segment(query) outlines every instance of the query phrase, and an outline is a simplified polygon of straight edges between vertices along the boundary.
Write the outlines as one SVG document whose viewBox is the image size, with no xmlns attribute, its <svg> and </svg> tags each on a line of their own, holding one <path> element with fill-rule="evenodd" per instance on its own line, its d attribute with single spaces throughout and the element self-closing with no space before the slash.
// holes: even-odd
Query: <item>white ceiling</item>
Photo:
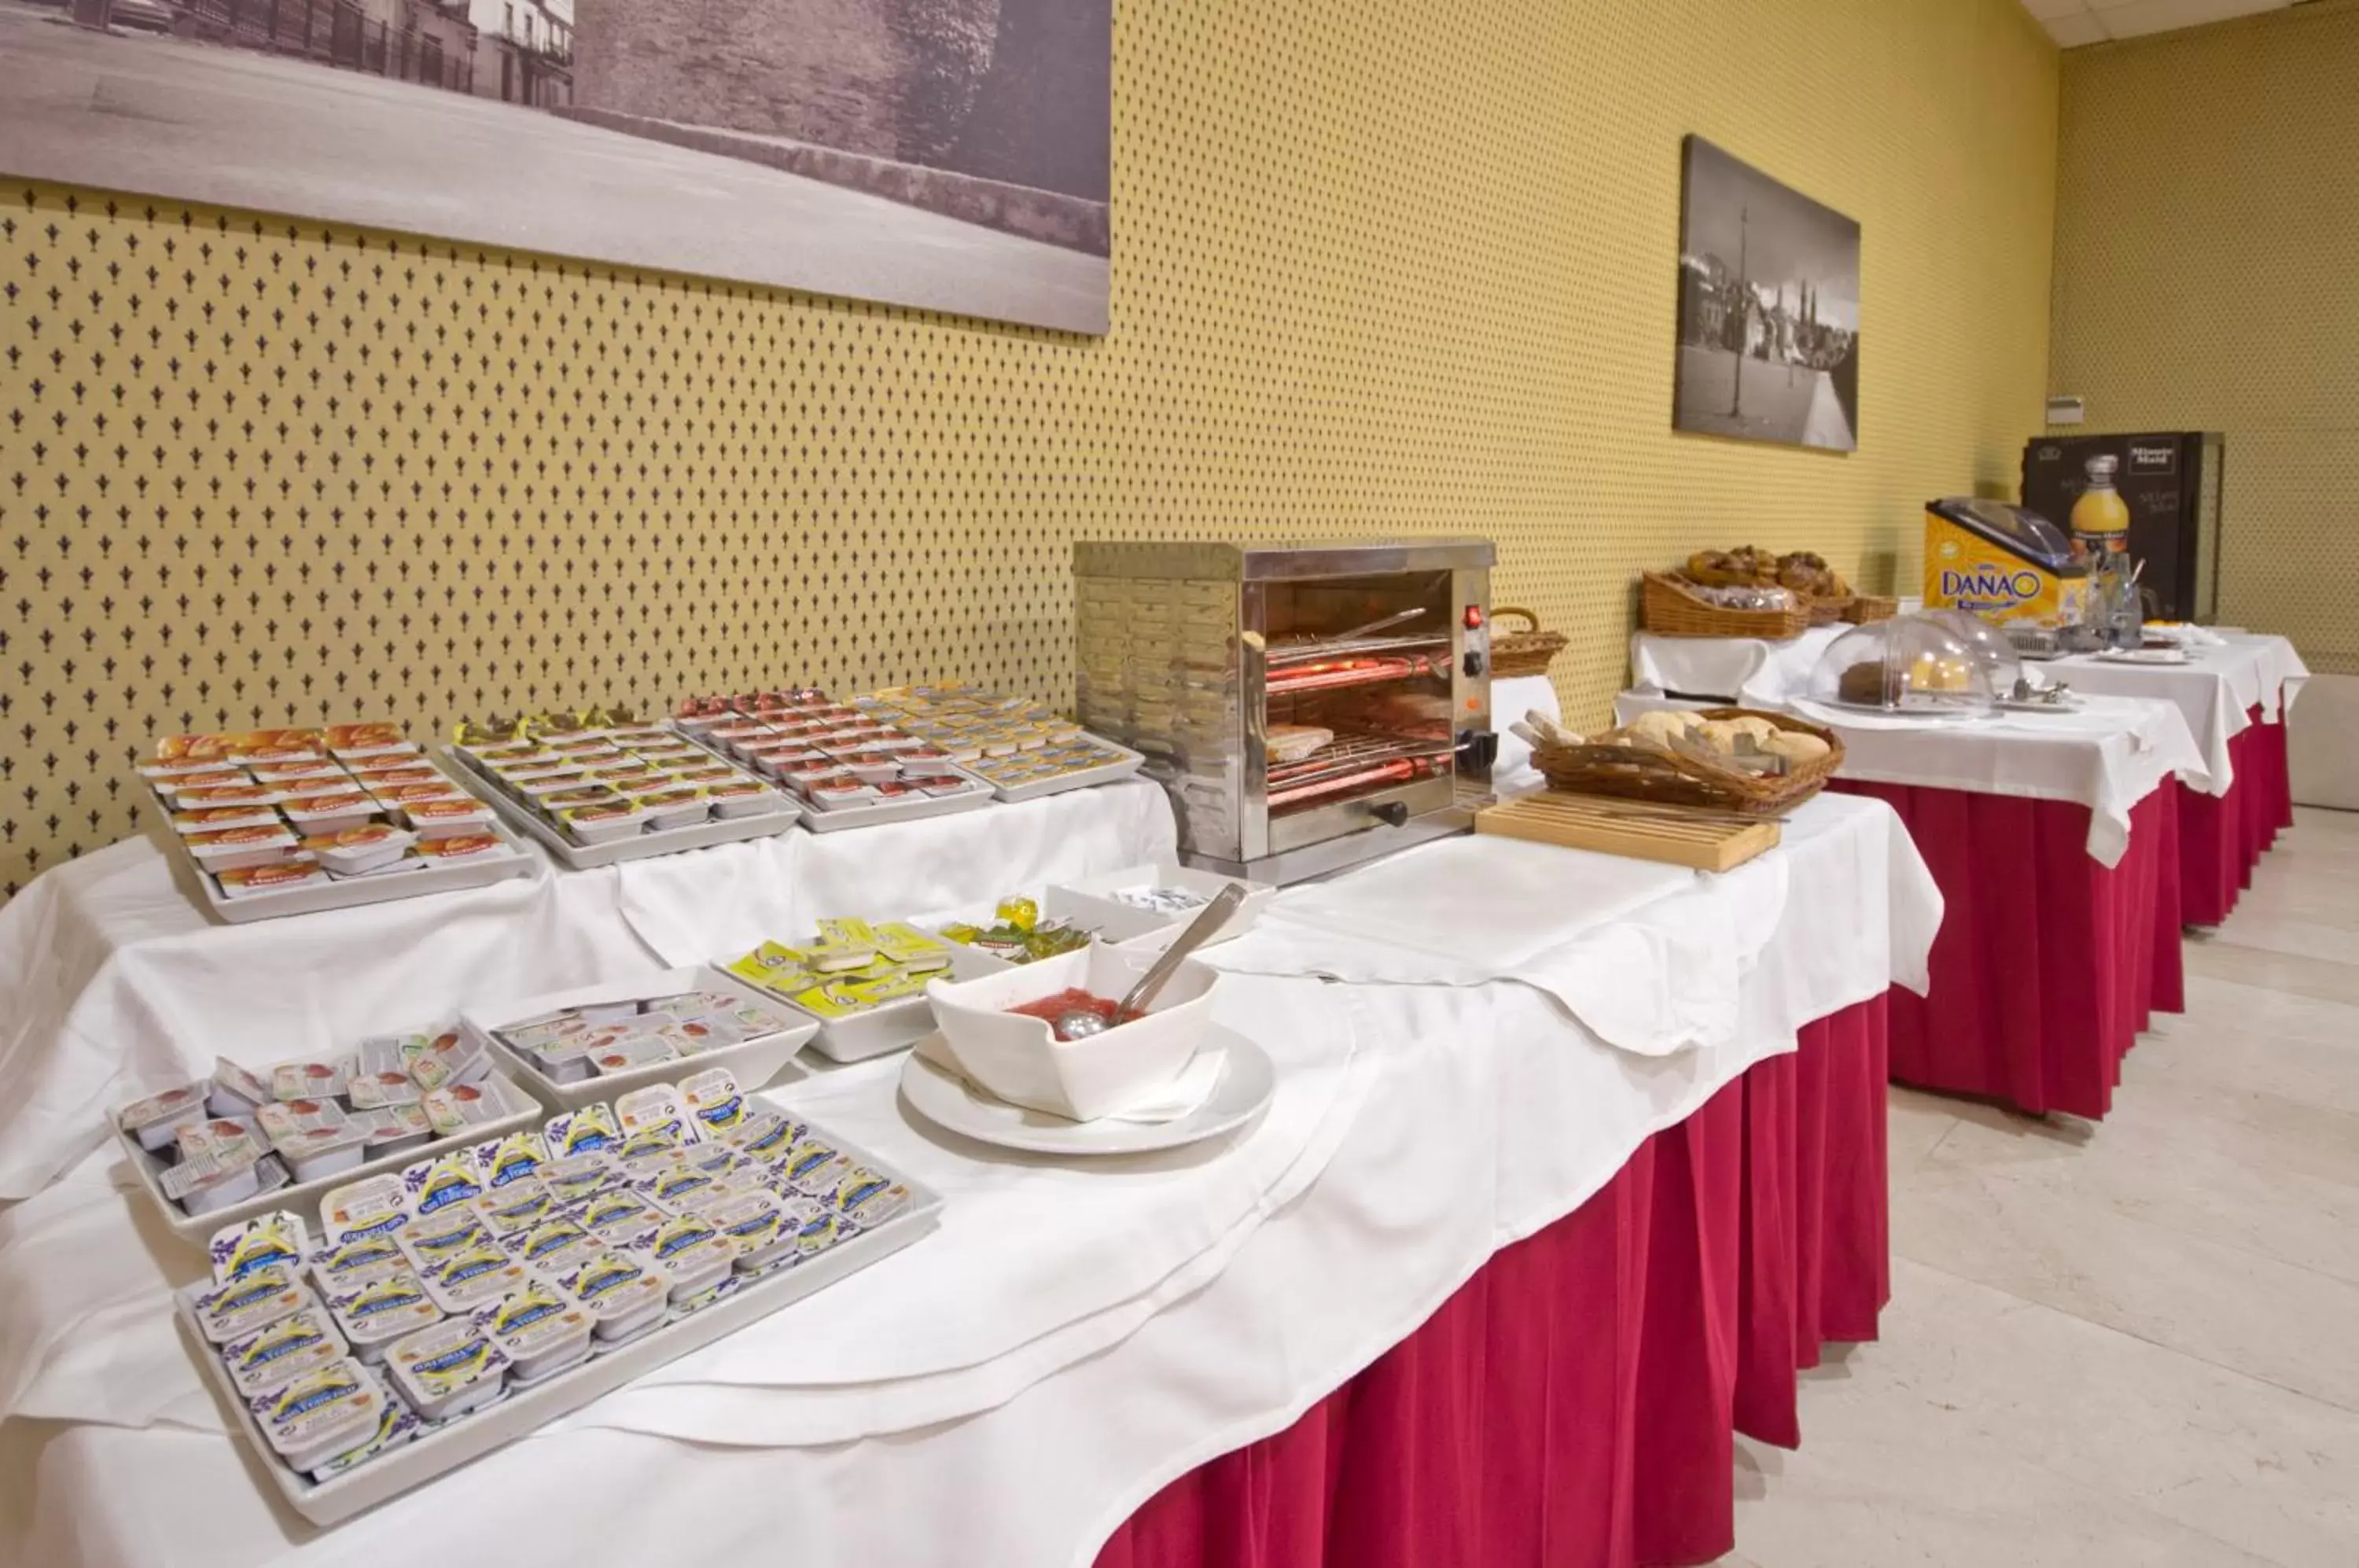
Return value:
<svg viewBox="0 0 2359 1568">
<path fill-rule="evenodd" d="M 2023 0 L 2026 6 L 2060 45 L 2068 48 L 2185 27 L 2291 6 L 2298 0 Z"/>
</svg>

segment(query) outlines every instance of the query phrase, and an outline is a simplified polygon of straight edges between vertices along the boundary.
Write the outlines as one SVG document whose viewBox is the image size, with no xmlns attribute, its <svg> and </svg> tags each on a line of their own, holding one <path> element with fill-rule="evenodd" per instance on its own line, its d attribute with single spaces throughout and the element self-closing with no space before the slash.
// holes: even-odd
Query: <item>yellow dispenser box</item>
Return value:
<svg viewBox="0 0 2359 1568">
<path fill-rule="evenodd" d="M 1937 501 L 1928 505 L 1925 527 L 1923 597 L 1927 608 L 1958 608 L 1995 623 L 2060 628 L 2081 624 L 2085 616 L 2088 583 L 2086 567 L 2077 561 L 2064 534 L 2038 514 L 2005 503 L 1971 496 Z"/>
</svg>

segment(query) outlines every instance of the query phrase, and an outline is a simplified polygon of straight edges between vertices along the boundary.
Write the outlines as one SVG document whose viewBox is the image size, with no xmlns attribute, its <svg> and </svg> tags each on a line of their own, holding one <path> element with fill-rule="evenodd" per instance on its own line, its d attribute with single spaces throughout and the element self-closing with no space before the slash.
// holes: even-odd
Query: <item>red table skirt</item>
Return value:
<svg viewBox="0 0 2359 1568">
<path fill-rule="evenodd" d="M 1890 996 L 1890 1063 L 1895 1082 L 1995 1100 L 2034 1114 L 2061 1111 L 2094 1120 L 2107 1113 L 2124 1059 L 2155 1011 L 2180 1012 L 2183 1000 L 2177 786 L 2158 788 L 2132 811 L 2129 846 L 2118 866 L 2106 869 L 2086 854 L 2091 811 L 2076 804 L 1947 789 L 1837 780 L 1830 788 L 1887 800 L 1901 815 L 1947 903 L 1931 954 L 1930 996 L 1896 991 Z"/>
<path fill-rule="evenodd" d="M 1788 1447 L 1798 1443 L 1797 1368 L 1816 1365 L 1821 1341 L 1872 1339 L 1888 1290 L 1886 1117 L 1886 1002 L 1880 998 L 1808 1027 L 1799 1053 L 1762 1062 L 1686 1120 L 1644 1144 L 1609 1184 L 1571 1214 L 1495 1256 L 1411 1335 L 1280 1433 L 1201 1466 L 1149 1500 L 1101 1551 L 1098 1568 L 1496 1568 L 1706 1563 L 1734 1546 L 1734 1431 Z"/>
<path fill-rule="evenodd" d="M 2257 707 L 2251 712 L 2251 726 L 2231 738 L 2228 746 L 2234 779 L 2227 795 L 2214 798 L 2179 785 L 2181 869 L 2181 918 L 2186 924 L 2215 925 L 2224 920 L 2251 882 L 2253 868 L 2281 831 L 2293 825 L 2293 808 L 2287 757 L 2287 730 L 2281 723 L 2265 723 Z"/>
</svg>

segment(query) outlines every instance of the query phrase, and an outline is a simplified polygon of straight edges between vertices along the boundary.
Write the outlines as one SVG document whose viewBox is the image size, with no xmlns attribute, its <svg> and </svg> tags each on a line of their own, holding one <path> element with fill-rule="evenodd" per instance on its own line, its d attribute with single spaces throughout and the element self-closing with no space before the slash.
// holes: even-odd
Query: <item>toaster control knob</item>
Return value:
<svg viewBox="0 0 2359 1568">
<path fill-rule="evenodd" d="M 1486 662 L 1484 654 L 1480 649 L 1470 648 L 1463 654 L 1462 666 L 1463 674 L 1469 679 L 1481 677 L 1485 671 Z"/>
<path fill-rule="evenodd" d="M 1406 824 L 1409 818 L 1409 811 L 1406 801 L 1391 800 L 1374 805 L 1369 808 L 1371 815 L 1388 825 L 1397 828 Z"/>
</svg>

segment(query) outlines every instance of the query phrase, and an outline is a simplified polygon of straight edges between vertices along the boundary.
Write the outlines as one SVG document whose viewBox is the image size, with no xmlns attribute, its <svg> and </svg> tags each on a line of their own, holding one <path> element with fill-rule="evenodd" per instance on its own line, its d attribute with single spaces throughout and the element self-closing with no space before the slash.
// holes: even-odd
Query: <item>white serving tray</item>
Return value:
<svg viewBox="0 0 2359 1568">
<path fill-rule="evenodd" d="M 1011 787 L 991 784 L 995 794 L 1002 802 L 1017 803 L 1074 789 L 1122 780 L 1136 776 L 1146 759 L 1145 755 L 1085 731 L 1091 742 L 1120 754 L 1120 761 Z"/>
<path fill-rule="evenodd" d="M 714 1067 L 726 1067 L 743 1093 L 751 1094 L 772 1083 L 821 1029 L 819 1022 L 793 1023 L 781 1031 L 675 1061 L 654 1062 L 622 1073 L 597 1074 L 574 1083 L 555 1084 L 498 1039 L 493 1031 L 509 1023 L 560 1008 L 700 990 L 714 990 L 740 997 L 747 1004 L 783 1009 L 789 1018 L 810 1016 L 777 996 L 754 988 L 715 967 L 697 965 L 672 969 L 631 979 L 468 1007 L 460 1014 L 461 1029 L 486 1046 L 495 1064 L 550 1111 L 572 1111 L 651 1083 L 673 1083 Z"/>
<path fill-rule="evenodd" d="M 1182 866 L 1169 859 L 1154 866 L 1144 866 L 1049 887 L 1049 907 L 1101 931 L 1106 940 L 1125 947 L 1164 948 L 1196 917 L 1201 908 L 1164 914 L 1112 899 L 1113 892 L 1159 887 L 1181 887 L 1212 897 L 1233 883 L 1245 889 L 1245 899 L 1209 942 L 1219 942 L 1237 937 L 1252 927 L 1277 893 L 1273 886 Z"/>
<path fill-rule="evenodd" d="M 936 1193 L 830 1135 L 842 1151 L 891 1174 L 912 1192 L 912 1207 L 892 1219 L 608 1352 L 534 1388 L 511 1391 L 492 1407 L 413 1438 L 409 1443 L 325 1482 L 315 1482 L 278 1462 L 234 1386 L 221 1357 L 204 1340 L 191 1312 L 190 1298 L 211 1287 L 204 1282 L 175 1292 L 175 1314 L 185 1344 L 202 1367 L 228 1425 L 239 1432 L 294 1511 L 316 1525 L 332 1526 L 489 1454 L 637 1377 L 808 1296 L 918 1241 L 938 1225 L 941 1201 Z"/>
<path fill-rule="evenodd" d="M 548 1114 L 547 1107 L 519 1083 L 515 1073 L 497 1069 L 489 1076 L 505 1079 L 521 1109 L 508 1116 L 469 1126 L 463 1132 L 371 1160 L 345 1171 L 282 1187 L 199 1216 L 190 1216 L 165 1194 L 159 1181 L 168 1162 L 141 1148 L 136 1137 L 117 1127 L 116 1137 L 145 1189 L 171 1231 L 201 1248 L 219 1228 L 275 1209 L 311 1210 L 328 1191 L 377 1172 L 398 1170 L 416 1161 L 539 1124 Z"/>
<path fill-rule="evenodd" d="M 803 825 L 813 833 L 827 833 L 941 816 L 974 810 L 992 803 L 996 796 L 989 784 L 961 769 L 958 775 L 976 787 L 961 795 L 945 797 L 924 796 L 916 799 L 859 806 L 830 808 L 798 802 Z M 679 720 L 667 721 L 673 733 L 754 777 L 761 777 L 723 747 L 710 740 L 701 728 L 684 728 Z M 792 793 L 786 785 L 766 779 L 784 792 Z"/>
<path fill-rule="evenodd" d="M 772 836 L 790 830 L 802 813 L 802 808 L 783 789 L 778 809 L 746 816 L 712 820 L 687 827 L 640 833 L 634 836 L 594 845 L 574 844 L 536 810 L 517 799 L 471 754 L 456 746 L 445 748 L 445 755 L 474 775 L 482 787 L 479 790 L 503 820 L 544 847 L 557 861 L 571 869 L 587 870 L 624 862 Z"/>
<path fill-rule="evenodd" d="M 914 1044 L 936 1027 L 929 1002 L 922 993 L 848 1018 L 817 1020 L 812 1050 L 839 1064 L 869 1060 Z M 1011 966 L 995 957 L 946 941 L 951 954 L 951 977 L 964 980 L 999 973 Z M 755 994 L 808 1018 L 817 1018 L 784 995 L 756 987 Z"/>
</svg>

